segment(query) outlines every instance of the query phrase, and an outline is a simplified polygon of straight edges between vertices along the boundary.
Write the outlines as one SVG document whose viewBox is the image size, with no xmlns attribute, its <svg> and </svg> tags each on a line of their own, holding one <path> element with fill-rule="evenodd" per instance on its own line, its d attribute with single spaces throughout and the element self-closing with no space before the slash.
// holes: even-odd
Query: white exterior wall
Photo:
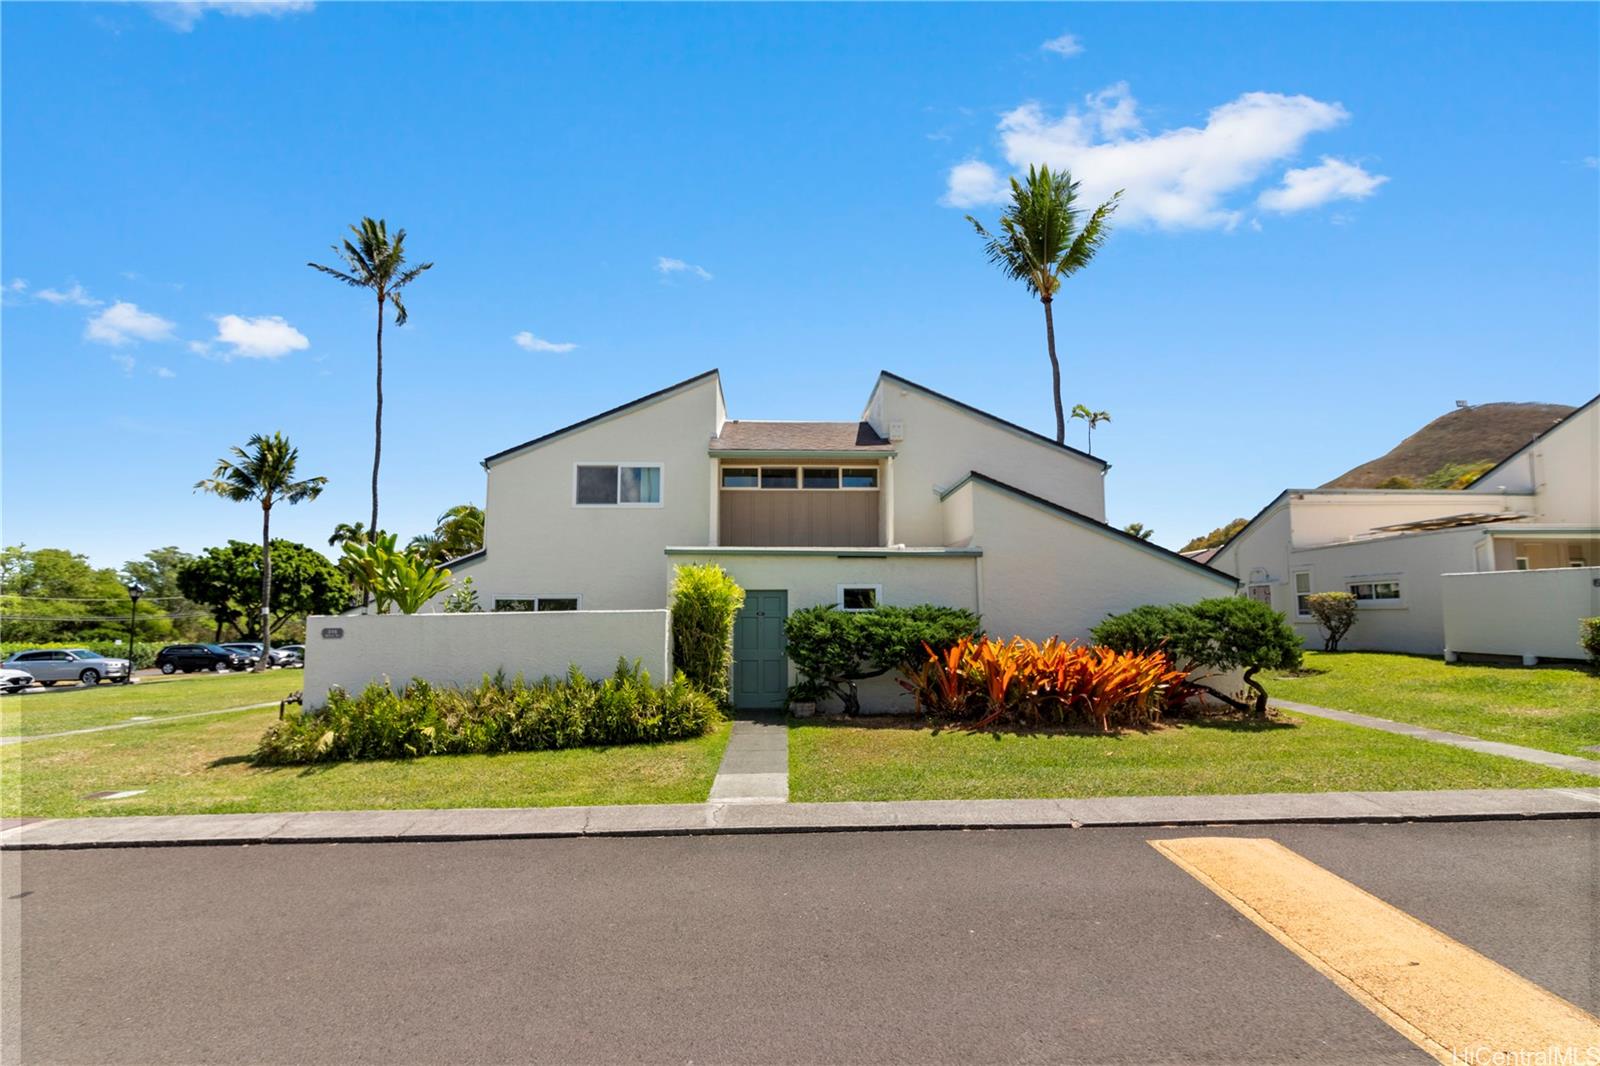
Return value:
<svg viewBox="0 0 1600 1066">
<path fill-rule="evenodd" d="M 1600 526 L 1600 404 L 1593 401 L 1484 477 L 1470 491 L 1475 494 L 1505 490 L 1535 492 L 1534 509 L 1540 522 Z"/>
<path fill-rule="evenodd" d="M 1407 490 L 1367 490 L 1342 492 L 1290 494 L 1289 506 L 1292 517 L 1291 542 L 1296 549 L 1350 540 L 1351 537 L 1369 534 L 1378 527 L 1473 512 L 1533 511 L 1533 500 L 1526 496 L 1468 496 L 1460 491 L 1423 493 Z"/>
<path fill-rule="evenodd" d="M 789 612 L 822 604 L 836 604 L 839 584 L 880 584 L 882 604 L 894 606 L 914 606 L 927 603 L 978 611 L 977 557 L 960 555 L 934 556 L 836 557 L 829 555 L 673 554 L 670 562 L 682 565 L 714 563 L 724 568 L 745 590 L 785 590 Z M 915 704 L 890 675 L 861 683 L 859 694 L 863 711 L 870 713 L 912 713 Z M 792 661 L 789 665 L 789 684 L 798 680 Z"/>
<path fill-rule="evenodd" d="M 1107 616 L 1147 604 L 1185 603 L 1234 593 L 1236 584 L 1225 576 L 1130 542 L 1108 531 L 1098 531 L 982 482 L 972 481 L 947 497 L 946 506 L 971 506 L 974 517 L 973 547 L 981 548 L 982 612 L 984 629 L 993 636 L 1041 639 L 1051 636 L 1089 640 L 1089 629 Z"/>
<path fill-rule="evenodd" d="M 668 544 L 709 544 L 714 503 L 707 451 L 722 401 L 718 381 L 712 376 L 688 388 L 490 464 L 486 507 L 486 557 L 454 570 L 455 577 L 471 576 L 485 611 L 491 610 L 495 599 L 535 596 L 579 596 L 582 610 L 657 608 L 665 605 L 671 570 L 661 550 Z M 574 465 L 589 462 L 659 463 L 663 466 L 661 507 L 575 507 Z"/>
<path fill-rule="evenodd" d="M 1265 584 L 1271 587 L 1271 607 L 1292 614 L 1292 602 L 1284 589 L 1288 581 L 1291 534 L 1291 516 L 1288 501 L 1281 501 L 1241 534 L 1236 536 L 1210 560 L 1211 567 L 1234 575 L 1240 580 L 1242 590 L 1251 584 Z"/>
<path fill-rule="evenodd" d="M 1358 606 L 1358 620 L 1340 646 L 1344 649 L 1440 655 L 1445 647 L 1441 574 L 1476 569 L 1476 547 L 1487 535 L 1481 526 L 1461 529 L 1405 535 L 1294 552 L 1290 559 L 1290 570 L 1310 568 L 1312 592 L 1344 592 L 1351 581 L 1399 580 L 1402 599 L 1397 603 L 1364 602 Z M 1285 583 L 1281 608 L 1310 648 L 1322 647 L 1322 634 L 1314 621 L 1296 614 L 1292 584 Z"/>
<path fill-rule="evenodd" d="M 1448 574 L 1441 579 L 1445 646 L 1451 653 L 1499 655 L 1562 659 L 1583 659 L 1585 654 L 1579 646 L 1579 619 L 1600 616 L 1600 567 Z"/>
<path fill-rule="evenodd" d="M 532 680 L 547 676 L 564 676 L 574 663 L 589 677 L 610 676 L 620 656 L 639 660 L 657 684 L 670 679 L 670 612 L 662 609 L 639 611 L 524 612 L 313 617 L 308 619 L 303 691 L 307 708 L 322 705 L 335 685 L 355 694 L 375 680 L 398 688 L 417 676 L 436 684 L 469 686 L 500 670 Z M 337 640 L 323 636 L 325 629 L 343 632 Z"/>
<path fill-rule="evenodd" d="M 944 518 L 938 495 L 975 470 L 1103 521 L 1105 516 L 1103 466 L 890 379 L 881 377 L 863 417 L 882 435 L 889 436 L 891 423 L 901 423 L 904 433 L 894 463 L 894 534 L 896 542 L 914 547 L 945 544 Z"/>
</svg>

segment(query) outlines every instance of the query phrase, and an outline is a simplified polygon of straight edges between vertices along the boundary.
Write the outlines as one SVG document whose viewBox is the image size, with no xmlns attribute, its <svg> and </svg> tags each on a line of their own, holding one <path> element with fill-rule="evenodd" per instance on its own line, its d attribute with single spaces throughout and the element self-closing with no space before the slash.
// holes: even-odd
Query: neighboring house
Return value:
<svg viewBox="0 0 1600 1066">
<path fill-rule="evenodd" d="M 521 611 L 642 609 L 665 607 L 673 565 L 714 561 L 730 572 L 748 594 L 735 633 L 735 702 L 745 707 L 781 707 L 793 676 L 784 654 L 783 621 L 790 611 L 823 603 L 849 610 L 932 603 L 973 609 L 991 634 L 1083 638 L 1105 615 L 1148 603 L 1186 602 L 1237 591 L 1233 577 L 1115 529 L 1104 522 L 1105 462 L 888 372 L 881 372 L 859 420 L 850 422 L 784 422 L 729 420 L 718 372 L 714 370 L 488 457 L 485 548 L 449 564 L 456 576 L 472 577 L 485 609 Z M 898 703 L 899 691 L 888 678 L 863 690 L 863 705 L 878 710 Z"/>
<path fill-rule="evenodd" d="M 1575 609 L 1600 615 L 1600 502 L 1600 397 L 1595 398 L 1497 464 L 1465 490 L 1289 489 L 1275 498 L 1209 560 L 1210 565 L 1238 576 L 1246 593 L 1283 611 L 1311 646 L 1318 646 L 1318 630 L 1305 606 L 1313 592 L 1346 591 L 1355 594 L 1361 611 L 1344 647 L 1425 654 L 1464 653 L 1577 658 Z M 1583 571 L 1557 578 L 1495 583 L 1503 625 L 1484 627 L 1481 609 L 1454 592 L 1486 584 L 1472 579 L 1491 572 L 1559 569 Z M 1447 630 L 1463 633 L 1462 640 L 1447 639 Z"/>
</svg>

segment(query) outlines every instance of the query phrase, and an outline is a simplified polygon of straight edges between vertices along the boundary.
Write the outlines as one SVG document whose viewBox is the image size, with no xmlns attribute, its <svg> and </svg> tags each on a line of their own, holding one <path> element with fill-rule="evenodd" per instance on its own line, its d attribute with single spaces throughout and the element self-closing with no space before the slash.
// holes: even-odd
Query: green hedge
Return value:
<svg viewBox="0 0 1600 1066">
<path fill-rule="evenodd" d="M 128 658 L 126 641 L 120 645 L 108 640 L 91 641 L 30 643 L 22 642 L 0 642 L 0 659 L 8 657 L 13 653 L 38 649 L 67 648 L 84 648 L 110 658 Z M 135 669 L 144 669 L 153 665 L 156 654 L 168 644 L 141 641 L 134 644 L 132 660 Z"/>
<path fill-rule="evenodd" d="M 290 713 L 267 729 L 252 757 L 258 765 L 417 757 L 431 755 L 551 750 L 574 747 L 656 742 L 704 735 L 720 717 L 715 701 L 678 674 L 669 685 L 656 687 L 639 665 L 620 661 L 614 676 L 598 681 L 586 678 L 574 665 L 565 679 L 545 678 L 530 685 L 519 676 L 509 682 L 502 672 L 471 688 L 438 687 L 416 678 L 398 694 L 376 682 L 355 697 L 336 689 L 323 709 Z"/>
<path fill-rule="evenodd" d="M 674 664 L 688 679 L 723 705 L 727 705 L 733 648 L 733 629 L 736 617 L 744 602 L 745 592 L 721 567 L 714 564 L 676 566 L 671 591 L 671 616 Z"/>
</svg>

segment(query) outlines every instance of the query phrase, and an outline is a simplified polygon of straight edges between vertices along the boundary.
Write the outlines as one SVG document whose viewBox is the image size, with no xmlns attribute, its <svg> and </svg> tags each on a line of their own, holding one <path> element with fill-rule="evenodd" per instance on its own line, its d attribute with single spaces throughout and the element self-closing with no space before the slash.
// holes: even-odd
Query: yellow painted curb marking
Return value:
<svg viewBox="0 0 1600 1066">
<path fill-rule="evenodd" d="M 1270 839 L 1229 837 L 1153 840 L 1148 843 L 1442 1064 L 1452 1065 L 1529 1062 L 1600 1063 L 1600 1019 L 1548 991 Z"/>
</svg>

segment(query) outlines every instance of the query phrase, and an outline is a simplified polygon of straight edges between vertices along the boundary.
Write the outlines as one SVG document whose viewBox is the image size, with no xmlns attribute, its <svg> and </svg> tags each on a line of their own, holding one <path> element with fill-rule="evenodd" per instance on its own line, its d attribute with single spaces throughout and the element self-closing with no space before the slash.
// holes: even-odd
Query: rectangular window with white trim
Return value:
<svg viewBox="0 0 1600 1066">
<path fill-rule="evenodd" d="M 614 506 L 619 507 L 654 507 L 662 504 L 662 465 L 657 463 L 602 464 L 598 463 L 580 463 L 575 465 L 574 482 L 574 504 L 580 507 Z"/>
<path fill-rule="evenodd" d="M 578 611 L 580 600 L 578 596 L 530 596 L 528 597 L 506 597 L 493 599 L 494 612 L 533 612 L 556 611 Z"/>
<path fill-rule="evenodd" d="M 1357 599 L 1358 605 L 1398 605 L 1402 599 L 1401 585 L 1399 579 L 1385 579 L 1381 580 L 1347 582 L 1347 591 Z"/>
<path fill-rule="evenodd" d="M 1312 572 L 1309 568 L 1293 571 L 1292 578 L 1296 612 L 1298 617 L 1305 618 L 1311 617 L 1309 599 L 1313 592 L 1312 579 Z"/>
<path fill-rule="evenodd" d="M 844 611 L 856 612 L 874 610 L 881 602 L 882 585 L 872 585 L 840 584 L 837 588 L 837 606 Z"/>
</svg>

